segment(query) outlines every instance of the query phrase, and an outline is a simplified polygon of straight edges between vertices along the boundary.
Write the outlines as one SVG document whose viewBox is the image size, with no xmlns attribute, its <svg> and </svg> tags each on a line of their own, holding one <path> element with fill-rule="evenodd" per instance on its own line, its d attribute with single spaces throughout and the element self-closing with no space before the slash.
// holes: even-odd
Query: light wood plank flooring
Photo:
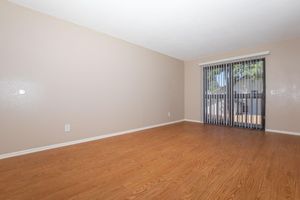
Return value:
<svg viewBox="0 0 300 200">
<path fill-rule="evenodd" d="M 160 200 L 165 199 L 175 200 L 180 199 L 210 200 L 227 199 L 245 200 L 264 199 L 269 200 L 300 199 L 300 137 L 276 134 L 272 134 L 256 131 L 183 122 L 176 124 L 125 135 L 37 153 L 8 159 L 0 160 L 0 199 L 38 200 L 43 199 L 63 200 L 68 199 L 106 200 L 127 199 L 143 200 L 152 199 Z"/>
</svg>

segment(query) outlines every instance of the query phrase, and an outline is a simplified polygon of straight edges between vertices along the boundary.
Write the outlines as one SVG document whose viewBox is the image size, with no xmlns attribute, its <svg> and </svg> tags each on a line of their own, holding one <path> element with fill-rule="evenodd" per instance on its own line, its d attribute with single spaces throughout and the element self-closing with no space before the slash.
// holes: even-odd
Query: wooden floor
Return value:
<svg viewBox="0 0 300 200">
<path fill-rule="evenodd" d="M 262 132 L 234 128 L 220 127 L 185 122 L 135 133 L 67 147 L 8 159 L 0 160 L 0 199 L 30 199 L 34 200 L 47 199 L 61 200 L 70 199 L 106 200 L 127 199 L 150 199 L 161 200 L 168 199 L 172 200 L 181 199 L 210 200 L 227 199 L 248 200 L 261 199 L 279 200 L 290 199 L 300 200 L 300 137 L 275 134 L 266 134 Z"/>
</svg>

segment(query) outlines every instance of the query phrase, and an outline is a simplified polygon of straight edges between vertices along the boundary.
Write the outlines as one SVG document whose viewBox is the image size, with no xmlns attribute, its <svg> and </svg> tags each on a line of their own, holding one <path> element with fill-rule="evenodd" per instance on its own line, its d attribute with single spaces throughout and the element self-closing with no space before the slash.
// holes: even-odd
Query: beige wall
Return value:
<svg viewBox="0 0 300 200">
<path fill-rule="evenodd" d="M 266 61 L 266 128 L 276 130 L 296 132 L 300 133 L 300 125 L 299 121 L 300 117 L 300 38 L 298 39 L 280 42 L 268 45 L 264 45 L 256 48 L 250 48 L 207 57 L 199 60 L 185 62 L 185 118 L 202 121 L 202 71 L 198 64 L 204 62 L 248 54 L 269 50 L 271 51 L 271 55 L 267 56 Z M 275 94 L 271 94 L 271 90 L 275 90 Z"/>
<path fill-rule="evenodd" d="M 300 85 L 300 39 L 287 41 L 210 56 L 197 60 L 183 62 L 163 55 L 64 21 L 53 18 L 0 0 L 0 134 L 0 154 L 95 136 L 182 119 L 183 118 L 202 121 L 202 74 L 198 63 L 268 50 L 272 52 L 267 58 L 266 74 L 267 90 L 266 127 L 270 129 L 296 132 L 300 132 Z M 68 134 L 64 132 L 64 123 L 70 123 L 72 131 Z M 26 95 L 17 95 L 18 89 L 26 89 Z M 272 95 L 271 90 L 277 90 L 278 94 Z M 171 111 L 171 118 L 166 114 Z"/>
<path fill-rule="evenodd" d="M 0 154 L 36 147 L 80 139 L 125 130 L 183 119 L 184 115 L 184 69 L 183 62 L 99 33 L 15 5 L 2 0 L 0 0 L 0 130 Z M 64 123 L 70 123 L 72 131 L 68 134 L 64 133 Z M 25 89 L 27 93 L 23 95 L 16 94 L 19 89 Z M 166 114 L 171 111 L 171 118 Z"/>
</svg>

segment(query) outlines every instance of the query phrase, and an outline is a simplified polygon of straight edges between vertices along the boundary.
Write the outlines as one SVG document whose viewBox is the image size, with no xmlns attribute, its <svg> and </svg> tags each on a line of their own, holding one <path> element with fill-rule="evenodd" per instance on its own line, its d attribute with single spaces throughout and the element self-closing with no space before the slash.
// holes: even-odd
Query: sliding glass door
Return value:
<svg viewBox="0 0 300 200">
<path fill-rule="evenodd" d="M 228 63 L 210 65 L 203 67 L 203 105 L 204 121 L 205 123 L 231 126 L 258 129 L 264 129 L 265 119 L 265 58 L 258 58 L 260 59 L 255 59 L 239 61 Z"/>
</svg>

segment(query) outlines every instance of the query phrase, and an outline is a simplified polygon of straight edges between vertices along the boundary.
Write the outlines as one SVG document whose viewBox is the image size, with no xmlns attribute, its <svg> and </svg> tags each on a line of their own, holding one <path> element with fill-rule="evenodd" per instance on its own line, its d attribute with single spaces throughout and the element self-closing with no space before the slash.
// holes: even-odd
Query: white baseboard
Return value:
<svg viewBox="0 0 300 200">
<path fill-rule="evenodd" d="M 56 144 L 40 147 L 33 148 L 19 151 L 15 152 L 8 153 L 2 154 L 0 156 L 0 160 L 3 159 L 18 156 L 33 153 L 48 150 L 56 148 L 63 147 L 86 142 L 98 140 L 110 137 L 127 134 L 144 130 L 168 125 L 177 123 L 185 121 L 183 118 L 182 120 L 180 120 L 164 123 L 148 126 L 119 132 L 102 135 L 94 137 L 87 138 L 79 140 L 72 141 Z"/>
<path fill-rule="evenodd" d="M 38 152 L 52 149 L 62 147 L 78 144 L 86 142 L 98 140 L 115 136 L 127 134 L 136 132 L 157 127 L 164 126 L 181 122 L 186 121 L 188 122 L 203 123 L 202 121 L 189 119 L 184 119 L 180 120 L 164 123 L 149 126 L 133 129 L 128 130 L 114 133 L 106 134 L 98 136 L 87 138 L 79 140 L 72 141 L 56 144 L 40 147 L 33 148 L 9 153 L 1 154 L 0 156 L 0 160 L 2 159 L 23 155 Z M 273 130 L 271 129 L 267 129 L 264 131 L 269 132 L 285 134 L 294 135 L 300 136 L 300 133 L 287 131 Z"/>
<path fill-rule="evenodd" d="M 189 119 L 184 119 L 184 121 L 189 122 L 202 123 L 204 122 L 202 121 Z"/>
<path fill-rule="evenodd" d="M 266 129 L 265 132 L 270 132 L 284 134 L 293 135 L 300 136 L 300 133 L 287 131 L 276 130 L 270 129 Z"/>
<path fill-rule="evenodd" d="M 270 132 L 284 134 L 291 135 L 300 136 L 300 133 L 296 132 L 285 131 L 277 130 L 270 129 L 266 129 L 265 132 Z M 188 119 L 184 119 L 184 121 L 188 122 L 203 123 L 203 121 Z"/>
<path fill-rule="evenodd" d="M 270 132 L 283 134 L 292 135 L 300 136 L 300 133 L 296 132 L 285 131 L 277 130 L 270 129 L 266 129 L 265 132 Z M 184 119 L 184 121 L 188 122 L 203 123 L 203 121 L 188 119 Z"/>
</svg>

